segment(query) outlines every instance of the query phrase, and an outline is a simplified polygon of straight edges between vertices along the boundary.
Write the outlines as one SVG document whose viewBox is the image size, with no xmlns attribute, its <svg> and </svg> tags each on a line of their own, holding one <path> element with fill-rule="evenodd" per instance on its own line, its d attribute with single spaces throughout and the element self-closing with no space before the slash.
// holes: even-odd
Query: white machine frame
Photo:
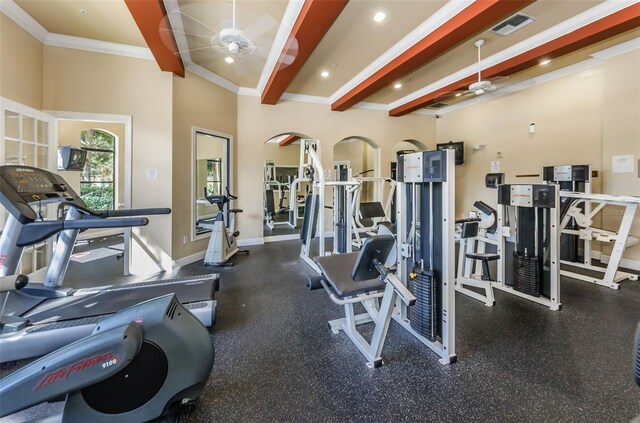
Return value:
<svg viewBox="0 0 640 423">
<path fill-rule="evenodd" d="M 389 177 L 355 177 L 354 179 L 362 184 L 368 182 L 378 183 L 376 191 L 376 198 L 380 200 L 384 210 L 385 216 L 381 221 L 391 221 L 391 206 L 393 198 L 395 194 L 396 182 Z M 379 222 L 374 222 L 374 225 L 370 227 L 365 226 L 361 220 L 360 208 L 361 194 L 361 188 L 354 197 L 352 208 L 353 212 L 352 216 L 353 220 L 352 225 L 354 229 L 354 238 L 353 242 L 356 247 L 361 247 L 363 242 L 360 236 L 361 233 L 367 233 L 371 235 L 375 234 Z M 384 183 L 389 183 L 390 187 L 386 199 L 384 196 Z"/>
<path fill-rule="evenodd" d="M 347 238 L 346 252 L 352 252 L 351 238 L 353 232 L 352 223 L 352 219 L 348 218 L 352 215 L 352 198 L 360 187 L 360 183 L 354 180 L 346 181 L 327 181 L 325 177 L 325 171 L 320 160 L 317 149 L 320 141 L 307 139 L 301 139 L 300 141 L 308 156 L 308 163 L 313 169 L 314 173 L 314 177 L 312 185 L 312 200 L 310 206 L 310 211 L 305 209 L 305 213 L 312 213 L 309 224 L 312 225 L 314 220 L 313 216 L 318 202 L 317 231 L 317 236 L 319 239 L 319 256 L 323 256 L 329 254 L 326 250 L 326 239 L 328 234 L 325 231 L 325 217 L 324 213 L 325 203 L 325 189 L 330 188 L 334 189 L 334 199 L 336 194 L 335 188 L 341 186 L 346 187 L 344 191 L 346 196 L 344 203 L 346 208 L 345 215 L 349 217 L 345 219 Z M 304 261 L 318 273 L 321 273 L 320 269 L 310 256 L 313 228 L 309 228 L 307 232 L 305 242 L 302 244 L 300 256 Z M 334 237 L 333 250 L 334 255 L 338 253 L 336 240 Z"/>
<path fill-rule="evenodd" d="M 490 238 L 486 228 L 478 222 L 479 226 L 477 236 L 469 238 L 461 238 L 459 243 L 458 266 L 455 285 L 456 291 L 475 299 L 490 307 L 495 305 L 492 281 L 481 279 L 482 272 L 481 268 L 482 264 L 480 260 L 476 260 L 466 257 L 466 253 L 485 253 L 487 244 L 498 246 L 499 242 L 497 239 Z M 484 295 L 465 286 L 479 288 L 485 291 Z M 475 212 L 471 212 L 471 218 L 477 217 Z"/>
<path fill-rule="evenodd" d="M 630 246 L 638 244 L 638 239 L 630 236 L 631 225 L 640 204 L 640 197 L 622 196 L 614 196 L 610 195 L 561 191 L 559 197 L 575 199 L 573 203 L 561 222 L 560 227 L 563 234 L 577 235 L 584 242 L 583 263 L 561 260 L 560 263 L 601 273 L 603 277 L 595 277 L 566 270 L 561 270 L 561 274 L 569 277 L 614 289 L 619 289 L 621 281 L 627 279 L 634 281 L 638 281 L 638 275 L 618 270 L 625 249 Z M 611 231 L 593 227 L 593 218 L 608 205 L 624 207 L 624 213 L 618 231 Z M 606 268 L 592 265 L 592 249 L 591 242 L 596 241 L 609 243 L 614 242 L 609 261 Z M 566 229 L 572 218 L 574 218 L 580 229 Z M 584 211 L 580 208 L 584 204 Z"/>
</svg>

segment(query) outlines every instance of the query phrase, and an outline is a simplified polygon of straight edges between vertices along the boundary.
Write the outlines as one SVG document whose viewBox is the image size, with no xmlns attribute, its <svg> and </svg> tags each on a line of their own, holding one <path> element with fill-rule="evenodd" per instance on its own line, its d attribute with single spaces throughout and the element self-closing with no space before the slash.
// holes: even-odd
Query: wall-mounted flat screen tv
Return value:
<svg viewBox="0 0 640 423">
<path fill-rule="evenodd" d="M 455 150 L 455 165 L 462 165 L 464 162 L 464 141 L 455 142 L 451 141 L 447 143 L 438 143 L 436 146 L 437 150 L 450 149 Z"/>
</svg>

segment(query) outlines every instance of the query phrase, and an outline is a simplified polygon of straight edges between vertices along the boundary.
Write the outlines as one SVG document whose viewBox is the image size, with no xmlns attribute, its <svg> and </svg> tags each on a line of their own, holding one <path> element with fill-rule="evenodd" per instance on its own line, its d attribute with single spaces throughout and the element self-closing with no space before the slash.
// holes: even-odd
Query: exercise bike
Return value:
<svg viewBox="0 0 640 423">
<path fill-rule="evenodd" d="M 202 390 L 211 371 L 214 359 L 213 345 L 209 332 L 195 317 L 182 306 L 173 293 L 137 304 L 102 320 L 90 335 L 55 351 L 35 361 L 0 380 L 0 417 L 4 417 L 41 403 L 65 400 L 63 415 L 45 419 L 48 423 L 53 421 L 72 422 L 139 422 L 151 420 L 192 406 Z M 18 290 L 28 284 L 28 277 L 21 275 L 0 277 L 0 292 Z"/>
<path fill-rule="evenodd" d="M 239 250 L 237 244 L 237 238 L 241 232 L 235 230 L 236 213 L 243 213 L 243 209 L 230 209 L 231 217 L 230 226 L 225 225 L 224 218 L 224 206 L 232 200 L 237 200 L 236 196 L 230 194 L 227 187 L 227 195 L 215 195 L 205 196 L 205 199 L 211 204 L 216 204 L 219 210 L 212 223 L 201 222 L 202 227 L 212 230 L 207 250 L 204 261 L 204 265 L 223 266 L 233 266 L 233 263 L 228 263 L 228 260 L 237 253 L 244 253 L 249 254 L 249 250 Z"/>
</svg>

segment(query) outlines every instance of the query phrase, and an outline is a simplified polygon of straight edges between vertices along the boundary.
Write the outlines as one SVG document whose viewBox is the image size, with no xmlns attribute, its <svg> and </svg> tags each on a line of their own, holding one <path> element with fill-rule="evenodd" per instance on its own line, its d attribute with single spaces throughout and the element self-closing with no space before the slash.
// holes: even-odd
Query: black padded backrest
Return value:
<svg viewBox="0 0 640 423">
<path fill-rule="evenodd" d="M 360 214 L 363 219 L 369 219 L 374 218 L 385 217 L 384 208 L 380 202 L 364 202 L 360 204 Z"/>
<path fill-rule="evenodd" d="M 318 216 L 319 206 L 319 197 L 316 195 L 315 207 L 313 211 L 313 222 L 309 221 L 311 220 L 309 215 L 311 210 L 311 206 L 313 198 L 313 194 L 311 193 L 307 195 L 305 201 L 305 205 L 302 226 L 300 234 L 300 237 L 303 244 L 306 242 L 307 236 L 308 231 L 311 230 L 311 238 L 315 238 L 316 234 Z"/>
<path fill-rule="evenodd" d="M 384 264 L 388 256 L 395 244 L 395 238 L 390 235 L 383 235 L 379 236 L 373 236 L 365 239 L 351 274 L 352 280 L 357 281 L 368 280 L 377 278 L 380 275 L 373 264 L 374 258 Z"/>
<path fill-rule="evenodd" d="M 274 190 L 273 189 L 265 190 L 266 209 L 269 214 L 275 214 L 274 192 Z"/>
<path fill-rule="evenodd" d="M 462 224 L 461 233 L 461 238 L 464 238 L 463 239 L 476 237 L 478 235 L 479 225 L 477 221 L 473 221 L 475 222 L 465 222 Z"/>
</svg>

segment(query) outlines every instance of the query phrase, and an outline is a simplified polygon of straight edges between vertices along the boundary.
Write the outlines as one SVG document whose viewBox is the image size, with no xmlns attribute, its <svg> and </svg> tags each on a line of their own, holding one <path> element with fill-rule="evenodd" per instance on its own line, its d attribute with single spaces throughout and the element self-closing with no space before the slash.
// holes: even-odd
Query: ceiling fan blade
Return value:
<svg viewBox="0 0 640 423">
<path fill-rule="evenodd" d="M 510 78 L 507 76 L 503 76 L 498 75 L 488 78 L 486 78 L 484 79 L 492 82 L 498 81 L 500 80 Z"/>
<path fill-rule="evenodd" d="M 186 49 L 178 51 L 178 53 L 190 52 L 202 50 L 209 49 L 213 48 L 212 47 L 208 45 L 203 47 L 199 47 L 188 49 Z"/>
<path fill-rule="evenodd" d="M 188 14 L 179 10 L 175 10 L 168 13 L 174 13 L 179 15 L 182 19 L 184 23 L 191 22 L 189 23 L 195 24 L 201 28 L 211 31 L 212 35 L 214 34 L 218 34 L 217 30 L 203 22 Z M 192 32 L 194 31 L 189 31 Z"/>
<path fill-rule="evenodd" d="M 269 15 L 264 15 L 259 18 L 251 24 L 245 29 L 243 29 L 243 32 L 249 39 L 254 40 L 258 38 L 268 32 L 278 27 L 278 22 L 274 18 Z"/>
<path fill-rule="evenodd" d="M 160 28 L 160 30 L 168 33 L 181 34 L 186 36 L 189 37 L 201 38 L 209 40 L 211 39 L 211 36 L 204 35 L 188 32 L 176 30 L 173 30 L 165 28 Z"/>
<path fill-rule="evenodd" d="M 221 27 L 222 29 L 233 28 L 233 21 L 231 20 L 226 19 L 222 21 Z"/>
</svg>

